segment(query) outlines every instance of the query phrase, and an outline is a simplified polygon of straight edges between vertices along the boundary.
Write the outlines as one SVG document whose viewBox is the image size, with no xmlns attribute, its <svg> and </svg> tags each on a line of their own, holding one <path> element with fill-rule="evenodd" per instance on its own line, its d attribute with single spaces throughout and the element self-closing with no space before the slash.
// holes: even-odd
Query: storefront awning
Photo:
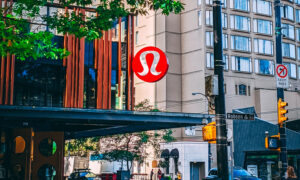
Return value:
<svg viewBox="0 0 300 180">
<path fill-rule="evenodd" d="M 162 129 L 181 127 L 200 125 L 205 124 L 207 120 L 213 117 L 212 115 L 203 114 L 181 113 L 153 112 L 122 111 L 118 110 L 109 110 L 87 109 L 70 108 L 36 107 L 12 106 L 0 106 L 0 122 L 2 127 L 11 128 L 33 127 L 37 131 L 64 131 L 66 138 L 77 138 L 84 137 L 101 136 L 126 133 Z"/>
</svg>

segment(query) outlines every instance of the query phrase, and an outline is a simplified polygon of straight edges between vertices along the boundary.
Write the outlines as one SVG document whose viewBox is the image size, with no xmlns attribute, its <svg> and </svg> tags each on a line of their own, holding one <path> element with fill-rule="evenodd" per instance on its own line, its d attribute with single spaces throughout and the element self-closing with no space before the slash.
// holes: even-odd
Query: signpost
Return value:
<svg viewBox="0 0 300 180">
<path fill-rule="evenodd" d="M 255 119 L 254 114 L 246 114 L 232 113 L 227 113 L 227 119 L 240 120 L 253 120 Z"/>
<path fill-rule="evenodd" d="M 276 67 L 276 76 L 277 84 L 277 88 L 285 88 L 283 89 L 289 88 L 288 74 L 288 70 L 285 66 L 281 64 L 277 64 Z"/>
</svg>

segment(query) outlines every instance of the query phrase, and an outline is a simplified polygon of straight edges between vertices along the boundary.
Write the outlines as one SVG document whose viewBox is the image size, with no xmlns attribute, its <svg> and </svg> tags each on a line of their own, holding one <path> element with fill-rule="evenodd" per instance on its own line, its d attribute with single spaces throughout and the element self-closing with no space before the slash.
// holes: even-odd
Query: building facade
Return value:
<svg viewBox="0 0 300 180">
<path fill-rule="evenodd" d="M 170 63 L 169 73 L 161 81 L 151 84 L 135 79 L 136 97 L 136 102 L 142 101 L 147 94 L 149 99 L 158 108 L 166 111 L 175 112 L 206 113 L 212 112 L 209 105 L 212 98 L 206 99 L 206 77 L 212 75 L 214 66 L 213 55 L 213 25 L 212 0 L 181 0 L 185 5 L 185 10 L 177 15 L 163 16 L 160 12 L 151 13 L 146 16 L 140 16 L 136 17 L 135 40 L 135 53 L 144 46 L 155 46 L 161 48 L 166 54 Z M 276 67 L 274 2 L 267 0 L 223 0 L 222 13 L 224 68 L 226 107 L 226 112 L 231 112 L 235 109 L 254 107 L 258 117 L 277 125 L 277 104 L 275 67 Z M 282 20 L 282 42 L 283 63 L 287 66 L 290 86 L 285 92 L 285 99 L 289 104 L 289 122 L 299 122 L 300 114 L 300 61 L 300 34 L 300 0 L 282 0 L 281 14 Z M 201 128 L 196 127 L 196 136 L 187 136 L 184 128 L 174 130 L 178 141 L 201 141 Z M 232 132 L 232 121 L 228 121 L 228 129 Z M 213 166 L 216 166 L 216 157 L 214 157 Z"/>
</svg>

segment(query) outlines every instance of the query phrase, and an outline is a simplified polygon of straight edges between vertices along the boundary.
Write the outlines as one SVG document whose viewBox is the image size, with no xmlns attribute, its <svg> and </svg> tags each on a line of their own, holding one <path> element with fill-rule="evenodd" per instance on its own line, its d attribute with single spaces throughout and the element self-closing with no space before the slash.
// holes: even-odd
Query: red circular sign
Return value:
<svg viewBox="0 0 300 180">
<path fill-rule="evenodd" d="M 287 68 L 285 67 L 287 66 L 282 65 L 278 65 L 276 69 L 276 71 L 277 75 L 281 78 L 285 78 L 287 76 L 288 72 Z"/>
<path fill-rule="evenodd" d="M 154 82 L 158 81 L 163 78 L 166 74 L 168 70 L 169 66 L 169 63 L 167 58 L 164 52 L 158 48 L 154 47 L 146 47 L 142 49 L 141 49 L 135 56 L 132 63 L 132 67 L 134 72 L 138 78 L 144 81 L 149 82 Z"/>
</svg>

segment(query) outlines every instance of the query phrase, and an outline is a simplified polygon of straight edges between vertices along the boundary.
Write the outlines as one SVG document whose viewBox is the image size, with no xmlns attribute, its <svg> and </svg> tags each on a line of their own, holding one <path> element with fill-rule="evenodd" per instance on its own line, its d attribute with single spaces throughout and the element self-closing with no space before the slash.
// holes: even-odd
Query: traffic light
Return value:
<svg viewBox="0 0 300 180">
<path fill-rule="evenodd" d="M 211 143 L 215 143 L 216 141 L 216 122 L 212 122 L 208 124 L 202 128 L 202 133 L 204 142 L 205 141 L 207 141 Z"/>
<path fill-rule="evenodd" d="M 272 135 L 274 136 L 269 136 L 271 137 L 267 136 L 265 138 L 265 148 L 268 149 L 278 151 L 280 151 L 280 135 Z"/>
<path fill-rule="evenodd" d="M 282 101 L 281 97 L 278 101 L 278 123 L 280 124 L 281 128 L 284 122 L 285 121 L 289 119 L 286 117 L 285 116 L 287 112 L 288 114 L 288 110 L 285 109 L 285 107 L 289 105 L 287 104 L 289 103 Z"/>
</svg>

